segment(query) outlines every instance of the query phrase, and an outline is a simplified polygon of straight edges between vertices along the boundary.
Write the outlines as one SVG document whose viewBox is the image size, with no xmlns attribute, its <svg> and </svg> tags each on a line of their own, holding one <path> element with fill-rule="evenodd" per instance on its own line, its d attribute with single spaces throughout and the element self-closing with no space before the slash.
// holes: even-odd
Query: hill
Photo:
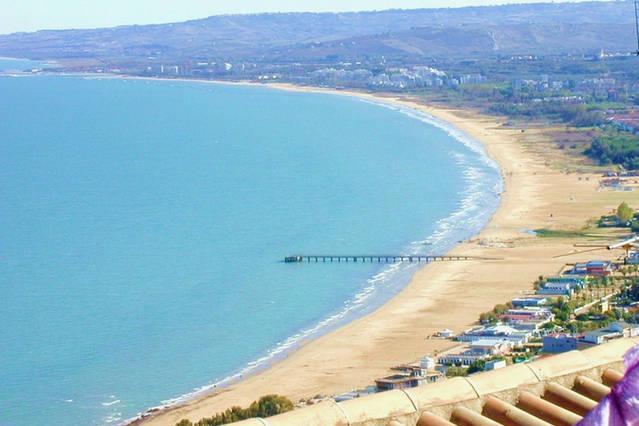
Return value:
<svg viewBox="0 0 639 426">
<path fill-rule="evenodd" d="M 82 30 L 50 30 L 0 36 L 0 55 L 36 59 L 93 60 L 117 63 L 156 61 L 179 61 L 202 58 L 223 58 L 229 60 L 249 60 L 269 62 L 300 60 L 317 61 L 338 57 L 344 59 L 385 55 L 392 57 L 418 56 L 433 57 L 468 56 L 521 53 L 533 54 L 593 52 L 600 49 L 630 51 L 634 46 L 633 7 L 630 1 L 613 2 L 555 3 L 436 9 L 402 10 L 343 13 L 302 13 L 217 16 L 179 23 Z"/>
</svg>

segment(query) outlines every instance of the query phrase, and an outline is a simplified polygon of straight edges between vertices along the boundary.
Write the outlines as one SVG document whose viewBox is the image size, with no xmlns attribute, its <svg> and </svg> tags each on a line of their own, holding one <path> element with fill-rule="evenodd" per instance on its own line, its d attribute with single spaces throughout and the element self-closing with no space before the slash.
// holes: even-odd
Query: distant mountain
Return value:
<svg viewBox="0 0 639 426">
<path fill-rule="evenodd" d="M 529 4 L 439 9 L 400 10 L 348 13 L 299 13 L 215 16 L 204 19 L 172 24 L 116 27 L 107 29 L 44 31 L 0 36 L 0 56 L 28 57 L 32 59 L 93 60 L 113 63 L 221 58 L 230 60 L 277 61 L 305 60 L 309 61 L 338 57 L 344 59 L 384 55 L 389 57 L 422 56 L 431 57 L 464 56 L 519 53 L 523 54 L 570 53 L 592 52 L 600 49 L 630 51 L 635 46 L 633 25 L 634 11 L 631 1 L 606 2 Z"/>
</svg>

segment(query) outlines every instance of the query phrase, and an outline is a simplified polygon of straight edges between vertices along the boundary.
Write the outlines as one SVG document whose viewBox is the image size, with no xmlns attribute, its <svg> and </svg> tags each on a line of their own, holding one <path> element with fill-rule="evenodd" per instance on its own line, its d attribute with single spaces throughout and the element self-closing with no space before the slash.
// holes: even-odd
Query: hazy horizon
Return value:
<svg viewBox="0 0 639 426">
<path fill-rule="evenodd" d="M 255 0 L 241 0 L 221 5 L 200 0 L 166 1 L 138 0 L 134 3 L 123 0 L 113 0 L 107 3 L 93 4 L 89 13 L 80 0 L 55 0 L 55 10 L 42 0 L 23 0 L 18 3 L 0 0 L 0 6 L 3 10 L 3 14 L 0 18 L 0 34 L 8 34 L 18 32 L 31 32 L 43 30 L 88 29 L 132 25 L 163 24 L 204 18 L 217 15 L 306 12 L 318 13 L 325 12 L 345 12 L 374 11 L 394 9 L 452 8 L 475 6 L 489 6 L 511 4 L 580 2 L 589 0 L 569 0 L 558 2 L 552 2 L 545 0 L 500 1 L 480 0 L 344 0 L 326 0 L 311 6 L 299 7 L 299 3 L 288 0 L 268 0 L 259 2 Z"/>
</svg>

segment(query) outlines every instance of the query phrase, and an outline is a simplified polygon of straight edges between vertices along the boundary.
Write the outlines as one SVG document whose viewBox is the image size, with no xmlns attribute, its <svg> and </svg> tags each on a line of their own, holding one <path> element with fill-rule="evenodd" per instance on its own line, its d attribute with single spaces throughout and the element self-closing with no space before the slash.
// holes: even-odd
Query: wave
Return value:
<svg viewBox="0 0 639 426">
<path fill-rule="evenodd" d="M 457 165 L 462 169 L 465 186 L 455 210 L 435 224 L 435 230 L 424 239 L 410 242 L 404 249 L 403 253 L 429 255 L 444 253 L 451 249 L 461 240 L 469 238 L 478 233 L 487 224 L 498 205 L 503 186 L 501 172 L 496 162 L 488 154 L 479 142 L 448 123 L 423 112 L 382 102 L 376 102 L 360 99 L 364 102 L 394 110 L 444 131 L 454 140 L 466 148 L 466 152 L 461 151 L 452 145 L 450 154 Z M 343 304 L 342 308 L 326 317 L 317 323 L 277 343 L 262 356 L 246 364 L 243 368 L 224 378 L 194 389 L 189 393 L 176 398 L 162 401 L 160 407 L 154 407 L 146 412 L 170 407 L 190 400 L 219 388 L 231 385 L 248 375 L 264 370 L 273 362 L 280 359 L 305 342 L 333 330 L 346 323 L 362 316 L 380 306 L 401 290 L 408 282 L 420 264 L 416 263 L 396 263 L 386 265 L 378 272 L 366 280 L 361 289 Z M 144 414 L 140 413 L 136 418 L 127 420 L 125 424 L 138 418 Z"/>
</svg>

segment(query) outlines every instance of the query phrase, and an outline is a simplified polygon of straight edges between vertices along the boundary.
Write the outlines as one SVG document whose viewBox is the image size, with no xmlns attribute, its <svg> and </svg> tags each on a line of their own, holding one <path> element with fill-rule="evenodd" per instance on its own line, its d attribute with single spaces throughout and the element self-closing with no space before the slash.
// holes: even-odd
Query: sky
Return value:
<svg viewBox="0 0 639 426">
<path fill-rule="evenodd" d="M 302 11 L 334 11 L 379 10 L 395 8 L 411 8 L 454 7 L 470 5 L 483 5 L 499 3 L 523 3 L 535 0 L 516 0 L 316 0 L 312 1 L 288 0 L 0 0 L 0 35 L 20 31 L 33 31 L 45 29 L 92 28 L 121 25 L 175 22 L 221 14 Z"/>
</svg>

